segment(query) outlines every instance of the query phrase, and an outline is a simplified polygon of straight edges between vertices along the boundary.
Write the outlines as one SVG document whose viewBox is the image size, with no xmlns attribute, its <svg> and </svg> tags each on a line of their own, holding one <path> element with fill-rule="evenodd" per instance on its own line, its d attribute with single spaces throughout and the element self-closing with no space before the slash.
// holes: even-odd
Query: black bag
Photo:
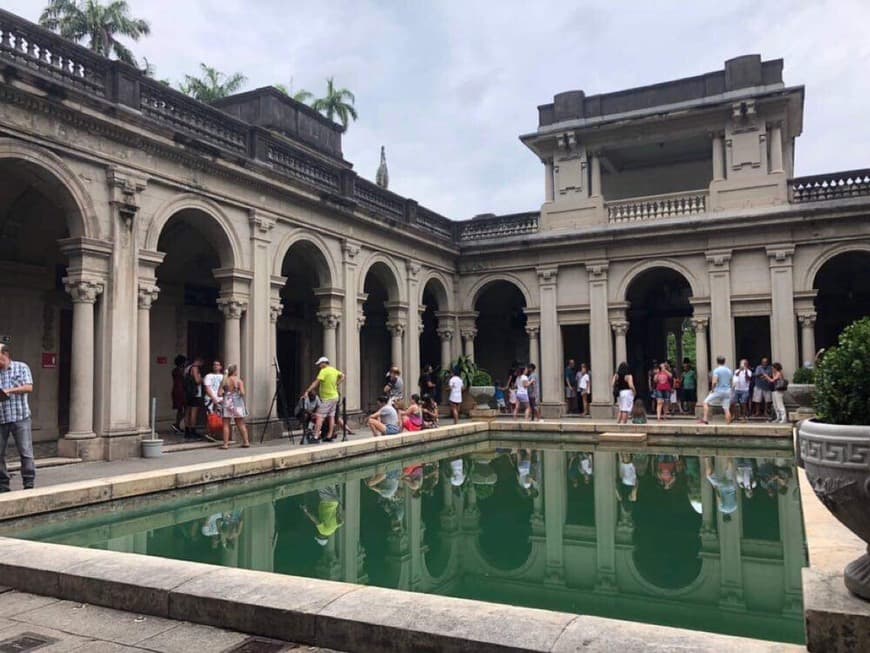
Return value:
<svg viewBox="0 0 870 653">
<path fill-rule="evenodd" d="M 185 393 L 188 398 L 192 398 L 197 396 L 197 392 L 198 386 L 194 377 L 190 369 L 184 376 L 183 381 L 183 385 Z"/>
<path fill-rule="evenodd" d="M 784 377 L 780 377 L 775 383 L 774 387 L 774 391 L 786 391 L 788 387 L 788 382 Z"/>
</svg>

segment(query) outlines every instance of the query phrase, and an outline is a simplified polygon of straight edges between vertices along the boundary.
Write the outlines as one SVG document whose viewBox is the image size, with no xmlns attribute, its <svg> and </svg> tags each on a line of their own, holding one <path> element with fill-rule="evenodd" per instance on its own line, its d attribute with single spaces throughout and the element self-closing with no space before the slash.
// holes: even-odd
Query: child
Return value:
<svg viewBox="0 0 870 653">
<path fill-rule="evenodd" d="M 645 404 L 642 399 L 638 398 L 634 402 L 631 414 L 632 424 L 647 424 Z"/>
<path fill-rule="evenodd" d="M 502 414 L 506 413 L 507 407 L 505 399 L 505 395 L 504 388 L 501 382 L 497 381 L 495 385 L 495 391 L 494 398 L 500 413 Z"/>
<path fill-rule="evenodd" d="M 516 389 L 515 382 L 510 382 L 508 390 L 508 399 L 509 413 L 514 414 L 517 401 L 517 394 Z"/>
</svg>

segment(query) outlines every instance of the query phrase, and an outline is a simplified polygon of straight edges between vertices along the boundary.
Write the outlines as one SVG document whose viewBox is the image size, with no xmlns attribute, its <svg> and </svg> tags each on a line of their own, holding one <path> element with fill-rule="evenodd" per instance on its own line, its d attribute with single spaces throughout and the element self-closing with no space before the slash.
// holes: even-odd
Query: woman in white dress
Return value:
<svg viewBox="0 0 870 653">
<path fill-rule="evenodd" d="M 231 424 L 234 421 L 243 439 L 242 447 L 249 447 L 250 445 L 245 419 L 247 415 L 245 403 L 245 386 L 243 381 L 238 377 L 236 364 L 230 364 L 227 369 L 227 374 L 224 380 L 221 390 L 223 417 L 223 442 L 222 449 L 229 449 Z"/>
</svg>

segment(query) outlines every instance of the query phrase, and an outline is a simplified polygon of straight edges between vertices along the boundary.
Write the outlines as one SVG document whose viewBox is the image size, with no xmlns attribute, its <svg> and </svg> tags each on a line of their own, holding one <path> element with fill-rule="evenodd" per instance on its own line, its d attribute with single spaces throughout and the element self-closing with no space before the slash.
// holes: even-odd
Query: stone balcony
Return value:
<svg viewBox="0 0 870 653">
<path fill-rule="evenodd" d="M 706 212 L 707 208 L 708 190 L 692 190 L 678 193 L 670 193 L 605 202 L 605 208 L 607 213 L 608 223 L 613 224 L 653 220 L 673 217 L 694 215 Z"/>
</svg>

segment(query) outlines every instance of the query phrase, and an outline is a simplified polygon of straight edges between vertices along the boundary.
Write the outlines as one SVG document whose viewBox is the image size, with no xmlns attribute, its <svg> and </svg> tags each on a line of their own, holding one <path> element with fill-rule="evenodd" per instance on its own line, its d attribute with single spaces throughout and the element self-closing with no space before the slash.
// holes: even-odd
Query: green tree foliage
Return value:
<svg viewBox="0 0 870 653">
<path fill-rule="evenodd" d="M 819 420 L 826 423 L 844 425 L 870 425 L 870 318 L 863 318 L 847 327 L 840 335 L 837 346 L 827 350 L 816 368 L 815 375 L 816 394 L 815 399 L 815 407 Z"/>
<path fill-rule="evenodd" d="M 202 102 L 210 103 L 239 91 L 248 79 L 240 73 L 235 73 L 230 76 L 200 62 L 201 76 L 197 77 L 185 74 L 185 81 L 178 86 L 180 91 Z"/>
<path fill-rule="evenodd" d="M 39 24 L 58 33 L 63 37 L 76 42 L 84 41 L 91 50 L 108 58 L 113 55 L 118 59 L 136 67 L 136 60 L 131 51 L 115 37 L 126 36 L 137 42 L 141 36 L 150 34 L 150 25 L 146 20 L 130 16 L 129 4 L 123 0 L 115 0 L 105 5 L 96 0 L 50 0 L 40 16 Z"/>
<path fill-rule="evenodd" d="M 312 93 L 303 89 L 293 92 L 286 86 L 282 84 L 275 84 L 274 87 L 275 88 L 282 93 L 290 97 L 296 101 L 307 105 L 313 97 Z"/>
<path fill-rule="evenodd" d="M 347 129 L 350 119 L 357 120 L 358 115 L 354 106 L 355 100 L 354 94 L 346 88 L 335 88 L 333 77 L 327 78 L 327 91 L 324 97 L 316 99 L 311 105 L 315 110 L 321 112 L 329 119 L 334 121 L 336 117 L 345 131 Z"/>
</svg>

